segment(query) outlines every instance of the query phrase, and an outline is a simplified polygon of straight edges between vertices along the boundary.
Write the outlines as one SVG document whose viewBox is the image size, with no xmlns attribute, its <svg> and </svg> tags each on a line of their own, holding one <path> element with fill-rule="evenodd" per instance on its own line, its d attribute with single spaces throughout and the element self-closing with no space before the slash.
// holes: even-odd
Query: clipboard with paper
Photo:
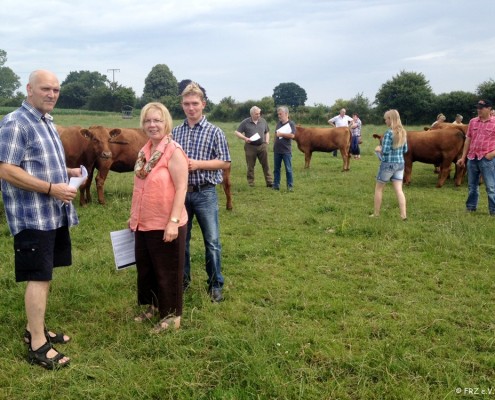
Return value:
<svg viewBox="0 0 495 400">
<path fill-rule="evenodd" d="M 135 257 L 134 244 L 135 239 L 134 234 L 130 229 L 125 229 L 123 230 L 110 232 L 111 239 L 115 262 L 116 268 L 117 270 L 121 270 L 130 267 L 136 263 Z"/>
</svg>

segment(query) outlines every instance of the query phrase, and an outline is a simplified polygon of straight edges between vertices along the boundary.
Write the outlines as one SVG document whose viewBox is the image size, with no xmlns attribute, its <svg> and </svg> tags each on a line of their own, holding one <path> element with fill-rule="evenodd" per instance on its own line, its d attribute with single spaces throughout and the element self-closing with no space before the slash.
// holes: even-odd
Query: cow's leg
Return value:
<svg viewBox="0 0 495 400">
<path fill-rule="evenodd" d="M 349 150 L 343 149 L 341 148 L 340 150 L 343 161 L 343 167 L 342 171 L 345 172 L 345 171 L 349 171 L 350 167 L 350 158 L 351 156 Z"/>
<path fill-rule="evenodd" d="M 310 168 L 310 164 L 312 155 L 312 152 L 310 151 L 306 152 L 305 153 L 305 168 Z"/>
<path fill-rule="evenodd" d="M 439 188 L 443 186 L 449 175 L 451 162 L 449 161 L 447 162 L 443 161 L 440 165 L 440 171 L 436 187 Z"/>
<path fill-rule="evenodd" d="M 459 167 L 456 163 L 455 165 L 455 173 L 454 178 L 455 186 L 459 186 L 462 184 L 463 180 L 464 177 L 466 173 L 466 169 L 465 164 L 463 167 Z"/>
<path fill-rule="evenodd" d="M 96 186 L 97 190 L 98 202 L 103 205 L 105 205 L 106 204 L 104 196 L 104 187 L 105 181 L 109 172 L 109 168 L 101 168 L 98 172 L 98 173 L 95 180 L 96 180 Z"/>
<path fill-rule="evenodd" d="M 88 174 L 88 178 L 85 187 L 86 200 L 89 204 L 90 203 L 92 202 L 91 191 L 92 179 L 93 181 L 95 167 L 92 167 L 89 173 Z"/>
<path fill-rule="evenodd" d="M 411 181 L 412 169 L 412 162 L 406 161 L 405 162 L 404 176 L 403 181 L 405 185 L 410 185 Z"/>
<path fill-rule="evenodd" d="M 232 200 L 231 187 L 231 177 L 230 179 L 231 171 L 231 166 L 228 167 L 230 168 L 223 170 L 223 180 L 222 184 L 224 192 L 226 196 L 226 209 L 228 210 L 232 210 L 233 208 Z"/>
</svg>

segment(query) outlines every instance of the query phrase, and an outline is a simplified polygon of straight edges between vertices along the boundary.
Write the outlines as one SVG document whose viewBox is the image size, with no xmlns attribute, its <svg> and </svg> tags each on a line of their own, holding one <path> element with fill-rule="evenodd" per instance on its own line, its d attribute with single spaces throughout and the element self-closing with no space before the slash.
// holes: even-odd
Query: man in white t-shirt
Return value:
<svg viewBox="0 0 495 400">
<path fill-rule="evenodd" d="M 346 115 L 346 109 L 342 108 L 339 113 L 340 114 L 328 120 L 328 123 L 334 127 L 348 127 L 351 122 L 353 122 L 353 120 L 350 116 Z M 337 151 L 336 149 L 333 153 L 333 157 L 337 157 Z"/>
</svg>

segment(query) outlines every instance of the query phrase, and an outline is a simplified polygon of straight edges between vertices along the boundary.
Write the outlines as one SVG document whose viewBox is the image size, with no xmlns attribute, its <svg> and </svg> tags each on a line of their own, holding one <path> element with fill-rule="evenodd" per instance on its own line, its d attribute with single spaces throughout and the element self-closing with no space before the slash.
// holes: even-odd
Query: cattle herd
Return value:
<svg viewBox="0 0 495 400">
<path fill-rule="evenodd" d="M 95 170 L 99 171 L 95 179 L 97 191 L 98 201 L 102 206 L 106 203 L 104 195 L 104 184 L 110 171 L 121 173 L 133 171 L 139 151 L 149 139 L 141 128 L 106 128 L 102 126 L 92 126 L 87 129 L 77 126 L 65 126 L 57 125 L 57 130 L 61 138 L 65 153 L 67 166 L 71 168 L 77 168 L 83 164 L 88 170 L 88 178 L 85 184 L 79 188 L 80 192 L 80 205 L 83 206 L 92 201 L 90 190 Z M 227 209 L 232 210 L 232 202 L 230 172 L 230 168 L 223 171 L 223 186 L 227 199 Z"/>
<path fill-rule="evenodd" d="M 66 155 L 67 166 L 73 168 L 85 165 L 88 171 L 88 179 L 85 185 L 80 187 L 80 205 L 83 206 L 92 200 L 90 190 L 95 171 L 98 171 L 95 179 L 99 204 L 105 204 L 104 185 L 110 171 L 121 172 L 133 172 L 138 153 L 148 139 L 144 132 L 137 128 L 107 128 L 100 126 L 92 126 L 87 129 L 77 126 L 57 126 Z M 437 187 L 442 187 L 449 175 L 452 163 L 456 163 L 462 154 L 467 125 L 440 123 L 433 128 L 426 128 L 422 131 L 407 131 L 408 151 L 405 156 L 404 184 L 409 185 L 411 181 L 412 166 L 415 161 L 434 165 L 438 173 Z M 299 149 L 305 156 L 305 168 L 309 168 L 313 151 L 328 152 L 339 150 L 343 161 L 342 171 L 349 171 L 351 135 L 350 129 L 346 127 L 334 128 L 316 128 L 297 125 L 294 139 Z M 232 210 L 230 168 L 223 171 L 223 188 L 227 198 L 226 209 Z M 466 170 L 455 165 L 454 181 L 456 186 L 461 185 Z M 381 140 L 381 134 L 372 136 Z"/>
</svg>

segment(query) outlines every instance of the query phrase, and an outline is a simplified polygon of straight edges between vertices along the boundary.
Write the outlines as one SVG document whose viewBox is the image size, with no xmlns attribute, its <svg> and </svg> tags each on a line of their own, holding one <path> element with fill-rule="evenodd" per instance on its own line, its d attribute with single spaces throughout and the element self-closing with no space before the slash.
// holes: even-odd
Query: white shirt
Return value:
<svg viewBox="0 0 495 400">
<path fill-rule="evenodd" d="M 347 127 L 349 126 L 349 122 L 352 122 L 353 120 L 350 116 L 346 115 L 345 114 L 342 118 L 339 113 L 339 115 L 336 116 L 332 118 L 328 121 L 329 123 L 331 122 L 337 127 Z"/>
</svg>

